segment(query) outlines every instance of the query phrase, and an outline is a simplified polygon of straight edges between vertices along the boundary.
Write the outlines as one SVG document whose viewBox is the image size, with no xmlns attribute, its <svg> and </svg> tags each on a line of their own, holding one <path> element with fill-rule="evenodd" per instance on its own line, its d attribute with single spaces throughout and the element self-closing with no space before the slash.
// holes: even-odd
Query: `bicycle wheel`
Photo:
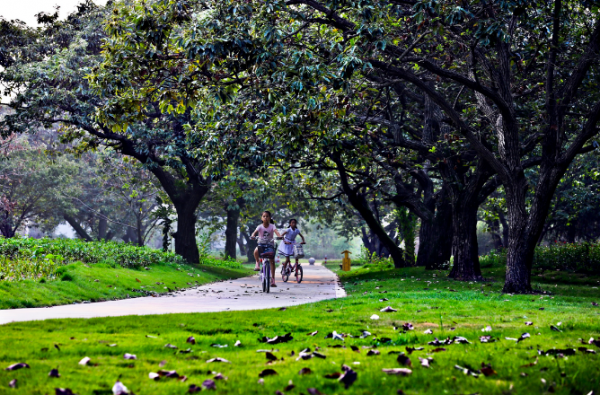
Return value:
<svg viewBox="0 0 600 395">
<path fill-rule="evenodd" d="M 265 293 L 270 293 L 270 283 L 271 281 L 270 264 L 268 260 L 265 265 L 265 282 L 264 282 L 266 289 Z"/>
<path fill-rule="evenodd" d="M 303 271 L 302 266 L 298 265 L 296 271 L 296 279 L 297 283 L 301 283 L 301 282 L 303 278 Z"/>
<path fill-rule="evenodd" d="M 287 282 L 289 279 L 290 272 L 287 265 L 282 265 L 281 273 L 283 282 Z"/>
</svg>

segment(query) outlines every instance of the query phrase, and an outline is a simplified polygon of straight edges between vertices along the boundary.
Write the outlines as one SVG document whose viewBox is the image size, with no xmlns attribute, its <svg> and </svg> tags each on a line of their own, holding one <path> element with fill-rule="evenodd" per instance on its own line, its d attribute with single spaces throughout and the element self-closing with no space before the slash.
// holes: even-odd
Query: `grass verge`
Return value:
<svg viewBox="0 0 600 395">
<path fill-rule="evenodd" d="M 124 268 L 119 265 L 112 266 L 102 263 L 88 265 L 81 262 L 71 264 L 59 267 L 56 271 L 57 280 L 43 280 L 0 281 L 0 309 L 50 306 L 73 303 L 91 302 L 147 296 L 153 293 L 163 293 L 172 290 L 177 290 L 229 278 L 235 278 L 249 275 L 250 271 L 242 268 L 213 267 L 208 265 L 196 266 L 164 262 L 154 264 L 147 269 Z"/>
<path fill-rule="evenodd" d="M 486 283 L 460 283 L 448 280 L 439 272 L 426 272 L 419 268 L 397 270 L 358 270 L 340 274 L 348 293 L 347 298 L 275 310 L 69 320 L 9 324 L 0 327 L 0 367 L 5 368 L 14 363 L 25 362 L 31 367 L 13 371 L 0 370 L 0 393 L 47 394 L 58 388 L 69 388 L 77 394 L 108 394 L 118 378 L 135 394 L 187 394 L 190 385 L 215 384 L 217 394 L 275 394 L 277 390 L 287 394 L 397 394 L 399 390 L 406 394 L 586 394 L 600 390 L 600 377 L 597 373 L 600 362 L 597 345 L 580 343 L 600 336 L 600 308 L 591 303 L 599 302 L 599 278 L 550 273 L 535 278 L 537 288 L 546 292 L 538 295 L 501 295 L 503 271 L 497 268 L 485 268 L 485 276 L 493 280 Z M 337 379 L 325 377 L 341 372 L 344 364 L 357 373 L 357 379 L 347 390 Z M 162 369 L 186 376 L 187 380 L 163 377 L 156 381 L 150 379 L 148 374 Z M 429 345 L 436 337 L 441 341 L 455 336 L 467 338 L 470 344 Z M 259 339 L 291 333 L 292 341 L 273 345 L 262 343 Z M 408 368 L 412 373 L 407 376 L 388 375 L 381 370 L 389 368 Z M 321 354 L 306 360 L 297 358 L 306 347 Z M 325 337 L 333 331 L 346 335 L 342 341 Z M 409 358 L 412 366 L 403 365 L 398 360 L 399 352 Z M 265 352 L 256 351 L 269 349 L 277 360 L 269 361 Z M 58 368 L 61 378 L 48 377 L 53 368 Z M 87 366 L 77 364 L 84 356 L 92 359 Z M 7 387 L 10 380 L 16 380 L 17 392 Z M 265 369 L 271 369 L 277 374 L 259 377 Z M 379 310 L 389 305 L 398 311 L 386 313 Z M 124 353 L 136 354 L 136 360 L 124 359 Z M 310 368 L 311 374 L 299 375 L 302 368 Z M 489 336 L 491 341 L 481 343 L 480 336 Z M 223 358 L 230 362 L 209 362 L 215 358 Z M 405 331 L 401 328 L 409 323 L 415 328 Z M 420 364 L 431 357 L 428 368 Z M 196 344 L 185 342 L 192 335 Z M 218 372 L 228 378 L 219 380 Z M 370 319 L 375 313 L 380 319 Z M 233 346 L 239 339 L 241 346 Z"/>
</svg>

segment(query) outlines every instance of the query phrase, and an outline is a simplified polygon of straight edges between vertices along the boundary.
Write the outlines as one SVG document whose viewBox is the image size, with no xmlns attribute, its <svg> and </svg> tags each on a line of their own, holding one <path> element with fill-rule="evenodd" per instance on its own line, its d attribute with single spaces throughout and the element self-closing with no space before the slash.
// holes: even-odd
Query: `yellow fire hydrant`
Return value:
<svg viewBox="0 0 600 395">
<path fill-rule="evenodd" d="M 341 253 L 345 255 L 342 261 L 342 270 L 345 271 L 350 271 L 351 269 L 351 261 L 349 255 L 351 252 L 347 250 L 346 250 Z"/>
</svg>

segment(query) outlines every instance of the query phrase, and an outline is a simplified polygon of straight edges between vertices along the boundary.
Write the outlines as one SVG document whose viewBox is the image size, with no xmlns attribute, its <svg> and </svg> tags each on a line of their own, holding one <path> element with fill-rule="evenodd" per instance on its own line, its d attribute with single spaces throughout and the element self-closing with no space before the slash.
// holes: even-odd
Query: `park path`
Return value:
<svg viewBox="0 0 600 395">
<path fill-rule="evenodd" d="M 0 325 L 12 322 L 65 318 L 83 318 L 180 313 L 214 312 L 225 311 L 263 309 L 292 306 L 345 296 L 345 292 L 338 283 L 337 276 L 324 266 L 304 266 L 304 280 L 298 285 L 291 276 L 289 283 L 283 283 L 277 267 L 277 288 L 271 288 L 271 293 L 267 294 L 261 291 L 258 275 L 199 286 L 183 291 L 157 297 L 144 297 L 115 301 L 36 308 L 0 310 Z"/>
</svg>

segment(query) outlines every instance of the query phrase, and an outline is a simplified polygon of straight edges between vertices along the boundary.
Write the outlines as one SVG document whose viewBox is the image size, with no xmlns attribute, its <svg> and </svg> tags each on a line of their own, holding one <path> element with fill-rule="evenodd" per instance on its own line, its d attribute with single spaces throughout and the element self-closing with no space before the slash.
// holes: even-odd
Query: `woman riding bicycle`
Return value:
<svg viewBox="0 0 600 395">
<path fill-rule="evenodd" d="M 290 219 L 289 224 L 290 227 L 281 232 L 282 236 L 284 237 L 283 242 L 279 244 L 278 251 L 279 255 L 284 256 L 286 259 L 283 264 L 282 270 L 285 271 L 290 263 L 290 257 L 294 255 L 294 248 L 295 240 L 298 235 L 302 238 L 301 244 L 306 244 L 304 237 L 300 232 L 300 230 L 297 226 L 297 219 Z M 296 258 L 296 265 L 298 265 L 299 258 Z"/>
<path fill-rule="evenodd" d="M 254 250 L 254 255 L 256 262 L 255 271 L 259 271 L 259 249 L 262 250 L 261 253 L 270 249 L 274 254 L 274 235 L 282 237 L 276 228 L 270 212 L 265 210 L 262 214 L 262 224 L 258 226 L 251 236 L 253 238 L 258 234 L 258 247 Z M 271 287 L 277 287 L 275 283 L 275 265 L 274 256 L 269 259 L 270 263 L 272 276 L 271 281 Z"/>
</svg>

